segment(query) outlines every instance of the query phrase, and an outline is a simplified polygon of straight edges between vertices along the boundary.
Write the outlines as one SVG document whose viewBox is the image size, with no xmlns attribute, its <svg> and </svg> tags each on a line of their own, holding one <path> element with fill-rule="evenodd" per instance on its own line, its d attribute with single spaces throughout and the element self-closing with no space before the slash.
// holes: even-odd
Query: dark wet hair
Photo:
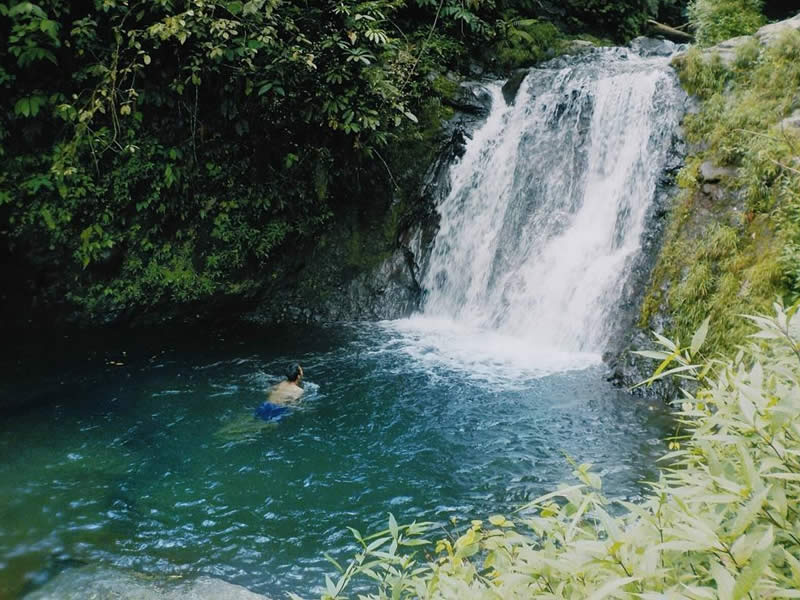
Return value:
<svg viewBox="0 0 800 600">
<path fill-rule="evenodd" d="M 286 369 L 285 373 L 288 380 L 292 382 L 297 380 L 299 376 L 301 371 L 301 367 L 299 363 L 291 363 Z"/>
</svg>

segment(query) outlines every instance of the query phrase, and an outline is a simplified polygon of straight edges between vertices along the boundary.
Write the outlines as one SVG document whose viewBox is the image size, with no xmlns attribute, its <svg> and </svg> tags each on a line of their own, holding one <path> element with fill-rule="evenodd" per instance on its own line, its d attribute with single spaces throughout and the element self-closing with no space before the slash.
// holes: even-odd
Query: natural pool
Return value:
<svg viewBox="0 0 800 600">
<path fill-rule="evenodd" d="M 0 425 L 0 597 L 20 597 L 71 565 L 99 563 L 148 572 L 213 575 L 278 599 L 290 590 L 311 597 L 332 569 L 323 552 L 345 561 L 355 549 L 347 525 L 366 532 L 384 527 L 390 510 L 401 521 L 434 520 L 449 528 L 451 516 L 461 521 L 509 511 L 571 476 L 564 454 L 594 463 L 603 475 L 606 492 L 615 497 L 637 497 L 643 479 L 652 478 L 670 424 L 663 408 L 623 393 L 604 382 L 596 356 L 538 350 L 510 338 L 459 329 L 457 324 L 420 319 L 401 322 L 273 329 L 243 328 L 222 332 L 171 330 L 143 333 L 106 332 L 89 336 L 19 337 L 0 362 L 2 394 L 21 399 L 24 407 L 6 411 Z M 253 429 L 250 415 L 291 359 L 305 366 L 308 391 L 304 406 L 276 425 Z"/>
</svg>

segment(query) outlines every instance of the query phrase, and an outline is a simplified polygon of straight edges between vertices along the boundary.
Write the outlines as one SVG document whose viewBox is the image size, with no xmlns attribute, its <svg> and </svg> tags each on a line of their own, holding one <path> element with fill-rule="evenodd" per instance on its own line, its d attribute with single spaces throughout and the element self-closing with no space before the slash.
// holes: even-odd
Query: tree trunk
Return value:
<svg viewBox="0 0 800 600">
<path fill-rule="evenodd" d="M 670 40 L 683 43 L 692 42 L 695 38 L 690 34 L 648 18 L 647 23 L 652 31 L 661 35 Z"/>
</svg>

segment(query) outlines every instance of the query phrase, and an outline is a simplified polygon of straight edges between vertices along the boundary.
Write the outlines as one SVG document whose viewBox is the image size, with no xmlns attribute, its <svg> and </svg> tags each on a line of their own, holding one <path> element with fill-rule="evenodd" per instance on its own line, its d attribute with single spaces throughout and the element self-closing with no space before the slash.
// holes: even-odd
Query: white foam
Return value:
<svg viewBox="0 0 800 600">
<path fill-rule="evenodd" d="M 515 336 L 493 330 L 484 329 L 445 318 L 416 315 L 410 318 L 394 321 L 385 321 L 378 324 L 390 334 L 390 340 L 379 346 L 373 353 L 396 353 L 409 358 L 428 374 L 434 377 L 455 372 L 465 378 L 510 387 L 557 372 L 585 369 L 601 362 L 601 356 L 595 353 L 560 351 L 538 345 L 534 339 Z"/>
</svg>

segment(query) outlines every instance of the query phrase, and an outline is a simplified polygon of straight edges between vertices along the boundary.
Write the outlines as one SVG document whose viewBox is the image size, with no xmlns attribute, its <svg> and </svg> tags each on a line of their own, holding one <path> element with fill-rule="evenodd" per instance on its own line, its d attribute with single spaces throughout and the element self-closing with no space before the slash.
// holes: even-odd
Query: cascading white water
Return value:
<svg viewBox="0 0 800 600">
<path fill-rule="evenodd" d="M 426 294 L 422 312 L 425 319 L 444 319 L 472 329 L 532 342 L 537 347 L 566 352 L 600 352 L 608 340 L 621 291 L 640 252 L 645 221 L 681 112 L 681 92 L 665 58 L 643 58 L 626 49 L 611 49 L 561 69 L 533 69 L 523 82 L 513 105 L 505 104 L 499 85 L 490 86 L 494 103 L 486 123 L 473 135 L 461 160 L 451 170 L 452 190 L 438 208 L 442 219 L 423 281 Z"/>
</svg>

